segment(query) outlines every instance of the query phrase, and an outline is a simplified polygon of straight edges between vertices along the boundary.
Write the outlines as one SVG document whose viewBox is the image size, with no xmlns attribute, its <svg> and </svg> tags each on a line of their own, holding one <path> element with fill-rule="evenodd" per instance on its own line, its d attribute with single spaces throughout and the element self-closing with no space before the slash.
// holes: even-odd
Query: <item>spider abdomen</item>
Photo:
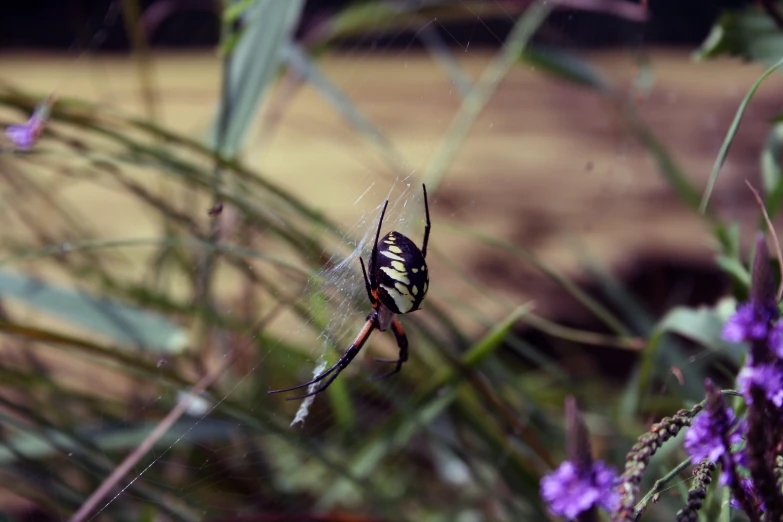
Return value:
<svg viewBox="0 0 783 522">
<path fill-rule="evenodd" d="M 383 237 L 378 246 L 377 266 L 371 268 L 374 272 L 375 278 L 378 284 L 378 293 L 381 303 L 396 314 L 403 314 L 417 310 L 426 294 L 428 289 L 428 271 L 425 259 L 420 249 L 408 238 L 399 232 L 393 231 Z"/>
</svg>

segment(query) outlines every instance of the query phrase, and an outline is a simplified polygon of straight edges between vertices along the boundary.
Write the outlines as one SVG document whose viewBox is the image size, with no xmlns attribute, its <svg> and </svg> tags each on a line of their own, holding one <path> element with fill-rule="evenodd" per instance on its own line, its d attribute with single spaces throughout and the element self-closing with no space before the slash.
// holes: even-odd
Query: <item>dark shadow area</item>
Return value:
<svg viewBox="0 0 783 522">
<path fill-rule="evenodd" d="M 31 2 L 5 2 L 0 20 L 0 49 L 81 50 L 126 51 L 129 47 L 122 16 L 106 16 L 113 10 L 119 11 L 119 0 L 40 0 Z M 625 21 L 606 14 L 567 10 L 559 10 L 550 19 L 547 37 L 558 43 L 580 47 L 631 46 L 643 44 L 681 45 L 694 46 L 703 40 L 721 9 L 752 3 L 747 0 L 657 0 L 650 3 L 651 20 L 644 24 Z M 218 2 L 210 0 L 138 0 L 139 7 L 153 22 L 154 31 L 148 37 L 155 48 L 198 48 L 215 46 L 219 35 Z M 483 17 L 479 15 L 475 20 L 437 25 L 437 29 L 446 44 L 455 47 L 496 47 L 505 37 L 514 22 L 512 17 Z M 351 2 L 347 0 L 308 0 L 299 31 L 300 35 Z M 352 39 L 342 43 L 350 48 L 419 48 L 422 44 L 410 31 L 410 35 L 398 34 L 387 37 Z M 487 0 L 488 4 L 510 4 L 518 0 Z M 93 40 L 98 33 L 103 33 L 98 46 Z M 415 0 L 407 4 L 418 5 Z"/>
<path fill-rule="evenodd" d="M 640 316 L 645 315 L 651 322 L 656 322 L 675 306 L 697 307 L 701 305 L 710 306 L 730 291 L 730 280 L 714 263 L 675 259 L 665 256 L 651 256 L 638 259 L 627 264 L 627 269 L 620 269 L 613 275 L 615 282 L 631 298 L 618 305 L 618 299 L 610 298 L 604 290 L 605 286 L 601 283 L 589 280 L 579 281 L 579 286 L 626 324 L 639 323 Z M 605 346 L 589 346 L 587 350 L 584 345 L 555 338 L 529 326 L 520 326 L 517 330 L 517 335 L 547 356 L 558 361 L 566 371 L 572 372 L 577 377 L 596 373 L 619 384 L 626 382 L 637 358 L 636 352 Z M 555 299 L 563 303 L 549 319 L 559 324 L 580 330 L 611 334 L 609 329 L 561 289 L 556 296 L 548 295 L 541 298 L 548 300 Z M 698 351 L 702 349 L 682 339 L 683 346 Z M 648 334 L 636 330 L 633 334 Z"/>
</svg>

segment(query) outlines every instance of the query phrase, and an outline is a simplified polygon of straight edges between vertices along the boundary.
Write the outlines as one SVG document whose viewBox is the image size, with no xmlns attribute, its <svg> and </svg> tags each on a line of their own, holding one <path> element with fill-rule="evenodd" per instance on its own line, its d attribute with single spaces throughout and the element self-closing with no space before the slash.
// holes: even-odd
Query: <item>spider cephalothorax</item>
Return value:
<svg viewBox="0 0 783 522">
<path fill-rule="evenodd" d="M 326 389 L 349 364 L 362 348 L 374 330 L 384 331 L 391 329 L 398 344 L 399 354 L 397 360 L 375 359 L 381 362 L 395 363 L 395 369 L 371 380 L 377 380 L 396 374 L 408 357 L 408 344 L 407 337 L 396 315 L 418 310 L 427 292 L 429 282 L 426 261 L 427 246 L 431 227 L 426 189 L 423 184 L 426 223 L 423 242 L 421 250 L 406 236 L 396 231 L 389 233 L 381 239 L 380 234 L 388 200 L 384 203 L 369 261 L 369 277 L 363 259 L 360 260 L 366 290 L 373 309 L 368 316 L 364 326 L 357 337 L 341 358 L 331 367 L 306 383 L 290 388 L 270 391 L 269 393 L 278 393 L 304 388 L 326 379 L 326 382 L 308 394 L 288 398 L 288 400 L 299 399 L 314 395 Z"/>
</svg>

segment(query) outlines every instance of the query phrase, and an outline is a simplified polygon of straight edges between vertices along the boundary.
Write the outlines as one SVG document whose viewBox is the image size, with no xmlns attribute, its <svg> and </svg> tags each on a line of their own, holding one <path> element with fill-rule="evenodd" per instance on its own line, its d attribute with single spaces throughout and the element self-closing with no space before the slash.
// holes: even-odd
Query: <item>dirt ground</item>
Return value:
<svg viewBox="0 0 783 522">
<path fill-rule="evenodd" d="M 645 150 L 631 138 L 601 98 L 589 90 L 560 82 L 522 65 L 511 72 L 476 123 L 431 200 L 434 221 L 432 274 L 439 274 L 439 256 L 446 256 L 515 303 L 534 297 L 543 313 L 558 308 L 558 295 L 544 278 L 512 257 L 477 243 L 443 222 L 500 236 L 535 253 L 543 262 L 578 277 L 586 257 L 621 273 L 652 259 L 709 265 L 714 253 L 710 235 L 702 222 L 676 200 Z M 395 174 L 376 149 L 347 125 L 340 115 L 312 88 L 304 87 L 289 101 L 274 132 L 262 134 L 259 119 L 244 157 L 246 162 L 349 228 L 394 185 Z M 426 55 L 349 53 L 330 56 L 321 63 L 325 73 L 385 134 L 401 154 L 415 180 L 435 152 L 460 103 L 459 94 L 444 71 Z M 681 164 L 702 187 L 739 103 L 762 67 L 732 60 L 695 64 L 686 51 L 658 50 L 650 55 L 655 82 L 650 94 L 639 103 L 642 115 Z M 83 96 L 128 113 L 143 114 L 135 63 L 124 59 L 74 60 L 70 57 L 3 55 L 0 60 L 4 80 L 45 94 L 54 88 L 64 96 Z M 218 60 L 212 53 L 155 55 L 154 75 L 161 122 L 174 129 L 202 137 L 213 113 L 218 87 Z M 768 121 L 779 109 L 780 77 L 765 82 L 749 109 L 722 173 L 712 204 L 722 215 L 743 220 L 746 239 L 754 221 L 752 201 L 743 180 L 759 181 L 759 153 L 769 127 Z M 154 222 L 136 219 L 134 204 L 86 183 L 69 189 L 71 198 L 97 218 L 94 225 L 108 237 L 154 235 Z M 630 85 L 638 71 L 632 55 L 621 51 L 584 56 L 623 87 Z M 475 79 L 486 64 L 489 55 L 469 54 L 458 58 Z M 450 285 L 433 275 L 434 294 Z"/>
</svg>

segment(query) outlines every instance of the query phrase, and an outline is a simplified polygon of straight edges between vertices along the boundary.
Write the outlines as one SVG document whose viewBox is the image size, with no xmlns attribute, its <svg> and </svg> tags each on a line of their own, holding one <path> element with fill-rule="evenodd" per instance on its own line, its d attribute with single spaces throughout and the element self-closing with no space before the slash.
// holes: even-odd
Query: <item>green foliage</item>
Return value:
<svg viewBox="0 0 783 522">
<path fill-rule="evenodd" d="M 0 294 L 10 299 L 20 301 L 38 311 L 51 314 L 71 324 L 80 326 L 88 333 L 98 334 L 105 337 L 118 346 L 132 346 L 142 351 L 149 350 L 163 355 L 180 353 L 186 348 L 187 334 L 177 325 L 162 315 L 149 313 L 135 307 L 125 305 L 115 300 L 97 297 L 44 281 L 0 270 Z"/>
<path fill-rule="evenodd" d="M 257 0 L 248 5 L 236 4 L 229 9 L 241 8 L 238 12 L 227 15 L 228 23 L 237 19 L 241 15 L 244 19 L 244 29 L 237 35 L 238 40 L 231 40 L 223 49 L 227 53 L 223 84 L 223 98 L 231 102 L 222 106 L 211 135 L 212 148 L 225 157 L 234 157 L 244 144 L 248 130 L 256 114 L 261 99 L 276 76 L 281 65 L 283 48 L 290 44 L 295 26 L 304 4 L 303 0 L 290 0 L 286 2 L 271 0 Z"/>
<path fill-rule="evenodd" d="M 783 54 L 783 34 L 777 26 L 774 20 L 757 5 L 750 4 L 740 9 L 728 10 L 721 15 L 700 48 L 693 55 L 698 60 L 712 59 L 724 55 L 741 57 L 748 60 L 757 61 L 769 66 L 777 62 Z M 778 3 L 778 8 L 782 7 L 783 3 Z"/>
</svg>

